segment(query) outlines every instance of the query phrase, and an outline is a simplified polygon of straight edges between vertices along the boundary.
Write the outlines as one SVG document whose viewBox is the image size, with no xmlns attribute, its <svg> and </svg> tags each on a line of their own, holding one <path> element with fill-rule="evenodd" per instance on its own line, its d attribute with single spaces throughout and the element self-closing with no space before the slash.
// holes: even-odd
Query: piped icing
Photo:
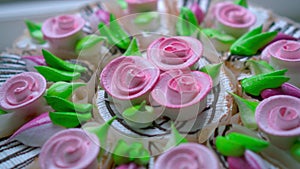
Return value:
<svg viewBox="0 0 300 169">
<path fill-rule="evenodd" d="M 151 98 L 152 96 L 154 102 L 152 104 L 156 105 L 156 104 L 160 105 L 165 108 L 164 114 L 168 116 L 172 119 L 176 119 L 182 121 L 191 119 L 197 116 L 197 114 L 205 108 L 206 104 L 206 97 L 212 88 L 213 84 L 212 80 L 209 75 L 198 71 L 188 71 L 174 70 L 170 70 L 160 75 L 159 81 L 151 93 Z"/>
<path fill-rule="evenodd" d="M 234 4 L 230 2 L 222 2 L 217 4 L 215 11 L 215 16 L 217 20 L 217 24 L 219 28 L 227 33 L 232 35 L 236 37 L 238 37 L 245 33 L 256 21 L 256 16 L 247 9 L 243 7 Z"/>
<path fill-rule="evenodd" d="M 29 20 L 25 20 L 25 25 L 26 23 L 27 28 L 32 39 L 39 44 L 41 44 L 45 43 L 45 40 L 43 39 L 43 35 L 41 31 L 41 26 L 42 28 L 41 24 L 35 23 Z"/>
<path fill-rule="evenodd" d="M 117 167 L 115 168 L 117 169 L 143 169 L 143 167 L 141 167 L 134 163 L 130 163 L 128 164 L 121 165 Z"/>
<path fill-rule="evenodd" d="M 158 4 L 157 0 L 126 0 L 128 9 L 128 13 L 130 13 L 130 14 L 143 12 L 156 11 L 157 9 L 157 2 Z"/>
<path fill-rule="evenodd" d="M 276 95 L 278 96 L 273 96 L 263 100 L 258 106 L 256 110 L 255 117 L 259 128 L 268 135 L 271 141 L 276 145 L 283 148 L 290 147 L 293 142 L 299 137 L 300 133 L 300 99 L 295 97 L 284 95 Z M 279 141 L 284 141 L 282 140 L 286 141 L 284 145 Z"/>
<path fill-rule="evenodd" d="M 55 168 L 77 168 L 90 169 L 94 169 L 98 168 L 97 165 L 97 156 L 99 152 L 100 146 L 99 141 L 96 135 L 88 133 L 81 129 L 67 129 L 69 130 L 64 130 L 52 136 L 44 145 L 41 150 L 39 157 L 39 164 L 42 169 Z"/>
<path fill-rule="evenodd" d="M 227 161 L 229 166 L 229 169 L 237 169 L 241 168 L 241 166 L 246 169 L 266 169 L 267 167 L 266 163 L 265 162 L 260 156 L 253 152 L 249 150 L 246 150 L 243 157 L 227 157 Z"/>
<path fill-rule="evenodd" d="M 198 23 L 198 25 L 200 25 L 204 19 L 205 15 L 201 8 L 200 8 L 199 4 L 195 2 L 195 3 L 192 4 L 190 8 L 192 12 L 193 12 L 197 19 Z"/>
<path fill-rule="evenodd" d="M 108 64 L 106 66 L 103 70 L 100 76 L 100 81 L 101 85 L 106 92 L 113 98 L 114 102 L 122 102 L 132 101 L 140 104 L 144 100 L 148 100 L 149 93 L 153 88 L 157 81 L 159 76 L 159 69 L 145 59 L 139 56 L 123 56 L 118 58 L 117 58 L 112 61 Z M 121 108 L 121 112 L 132 104 L 130 103 L 124 103 L 126 104 L 131 104 Z"/>
<path fill-rule="evenodd" d="M 159 158 L 155 161 L 154 168 L 155 169 L 160 169 L 165 168 L 163 169 L 183 168 L 193 168 L 214 169 L 218 169 L 220 168 L 218 159 L 214 153 L 206 147 L 200 144 L 192 143 L 185 143 L 178 146 L 167 151 L 158 157 Z"/>
<path fill-rule="evenodd" d="M 300 81 L 298 77 L 300 60 L 300 42 L 288 40 L 281 40 L 274 43 L 273 43 L 264 49 L 262 53 L 262 59 L 269 61 L 272 66 L 276 69 L 288 69 L 287 75 L 291 78 L 289 82 L 294 85 L 295 85 L 300 88 Z"/>
<path fill-rule="evenodd" d="M 266 89 L 262 91 L 261 96 L 264 99 L 272 96 L 279 95 L 288 95 L 293 96 L 299 98 L 300 98 L 300 89 L 297 87 L 289 83 L 283 83 L 279 88 L 271 89 Z"/>
<path fill-rule="evenodd" d="M 148 47 L 147 52 L 147 56 L 148 60 L 157 66 L 160 70 L 165 71 L 173 69 L 188 69 L 192 67 L 200 58 L 202 56 L 203 50 L 202 43 L 198 40 L 194 38 L 190 37 L 178 36 L 177 36 L 169 38 L 163 37 L 156 40 Z"/>
<path fill-rule="evenodd" d="M 46 81 L 43 76 L 37 73 L 33 72 L 26 72 L 14 76 L 6 81 L 0 88 L 0 107 L 5 110 L 11 112 L 30 113 L 34 112 L 38 113 L 38 112 L 45 104 L 41 104 L 43 99 L 43 95 L 46 89 Z"/>
<path fill-rule="evenodd" d="M 196 30 L 200 30 L 198 28 L 198 23 L 197 18 L 191 9 L 190 9 L 186 7 L 181 7 L 179 16 L 178 17 L 176 25 L 176 29 L 177 35 L 182 36 L 194 36 L 199 32 Z"/>
</svg>

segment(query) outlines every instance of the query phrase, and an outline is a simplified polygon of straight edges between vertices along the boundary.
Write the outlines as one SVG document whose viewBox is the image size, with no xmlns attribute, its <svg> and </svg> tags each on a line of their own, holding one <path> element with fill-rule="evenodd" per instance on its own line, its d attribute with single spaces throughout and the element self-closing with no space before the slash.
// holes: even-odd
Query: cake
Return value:
<svg viewBox="0 0 300 169">
<path fill-rule="evenodd" d="M 26 146 L 37 147 L 29 150 L 37 153 L 31 157 L 26 152 L 9 155 L 0 166 L 24 153 L 26 157 L 19 162 L 8 165 L 12 168 L 24 167 L 30 163 L 29 168 L 63 168 L 152 169 L 189 167 L 194 168 L 226 168 L 233 169 L 242 167 L 249 168 L 296 168 L 299 163 L 299 130 L 300 126 L 298 106 L 300 95 L 297 62 L 299 51 L 298 34 L 287 35 L 284 29 L 278 34 L 278 18 L 268 11 L 248 4 L 246 0 L 220 2 L 214 1 L 209 5 L 204 1 L 199 2 L 162 0 L 126 0 L 115 3 L 101 2 L 85 8 L 79 13 L 58 16 L 47 19 L 42 24 L 26 21 L 30 33 L 16 43 L 13 50 L 22 56 L 2 55 L 0 65 L 5 65 L 5 73 L 10 74 L 12 70 L 22 67 L 22 73 L 14 76 L 7 76 L 0 88 L 0 102 L 1 138 L 11 136 L 3 142 L 3 151 L 9 151 L 9 146 L 19 142 Z"/>
</svg>

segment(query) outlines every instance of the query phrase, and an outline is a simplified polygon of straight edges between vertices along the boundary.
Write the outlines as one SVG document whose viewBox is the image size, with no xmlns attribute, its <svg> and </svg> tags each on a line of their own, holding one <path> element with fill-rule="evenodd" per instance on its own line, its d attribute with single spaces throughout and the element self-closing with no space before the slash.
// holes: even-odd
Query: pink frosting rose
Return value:
<svg viewBox="0 0 300 169">
<path fill-rule="evenodd" d="M 218 159 L 214 153 L 211 150 L 204 146 L 200 144 L 192 143 L 183 143 L 185 144 L 180 144 L 180 145 L 171 149 L 159 156 L 154 165 L 154 169 L 173 169 L 177 168 L 192 169 L 219 169 L 220 167 Z"/>
<path fill-rule="evenodd" d="M 298 87 L 300 87 L 300 80 L 298 74 L 299 74 L 300 58 L 300 42 L 289 40 L 281 40 L 276 42 L 275 42 L 265 48 L 262 53 L 261 57 L 262 59 L 270 62 L 270 66 L 271 64 L 275 69 L 279 70 L 280 69 L 288 69 L 288 72 L 285 74 L 291 78 L 289 82 Z"/>
<path fill-rule="evenodd" d="M 241 166 L 245 169 L 264 169 L 268 168 L 265 162 L 260 156 L 253 152 L 249 150 L 246 150 L 243 157 L 227 157 L 227 161 L 229 166 L 229 169 L 240 169 L 241 167 Z"/>
<path fill-rule="evenodd" d="M 100 76 L 100 84 L 109 95 L 114 99 L 114 103 L 119 104 L 121 111 L 128 107 L 132 104 L 131 102 L 135 103 L 139 103 L 144 100 L 148 100 L 149 93 L 153 88 L 157 81 L 159 77 L 159 69 L 145 59 L 139 56 L 124 56 L 115 59 L 108 64 L 106 66 L 103 70 Z"/>
<path fill-rule="evenodd" d="M 202 55 L 203 51 L 203 47 L 201 42 L 193 37 L 176 36 L 174 37 L 169 38 L 163 37 L 158 39 L 151 43 L 147 50 L 147 57 L 149 61 L 150 61 L 157 66 L 160 70 L 165 71 L 175 69 L 186 69 L 190 68 L 199 60 Z"/>
<path fill-rule="evenodd" d="M 126 0 L 126 1 L 128 5 L 128 11 L 130 14 L 137 13 L 152 11 L 156 11 L 157 9 L 157 0 Z"/>
<path fill-rule="evenodd" d="M 35 112 L 39 112 L 42 108 L 44 102 L 43 95 L 46 89 L 46 82 L 45 78 L 38 73 L 32 72 L 26 72 L 16 75 L 9 79 L 1 86 L 0 91 L 0 107 L 5 110 L 11 112 L 19 112 L 26 113 Z"/>
<path fill-rule="evenodd" d="M 93 134 L 88 133 L 81 129 L 67 129 L 53 135 L 43 146 L 40 153 L 39 158 L 39 164 L 42 169 L 59 168 L 96 169 L 98 164 L 97 159 L 100 147 L 99 141 L 97 136 Z"/>
<path fill-rule="evenodd" d="M 85 23 L 84 19 L 79 16 L 75 15 L 62 15 L 54 17 L 48 19 L 44 22 L 42 26 L 42 30 L 44 37 L 49 43 L 51 48 L 50 49 L 53 53 L 64 59 L 69 59 L 69 58 L 71 54 L 69 53 L 74 53 L 76 42 L 83 36 L 82 29 Z"/>
<path fill-rule="evenodd" d="M 154 99 L 152 104 L 156 105 L 157 104 L 164 108 L 164 114 L 172 119 L 176 119 L 182 121 L 189 120 L 193 118 L 206 107 L 206 98 L 208 94 L 212 88 L 212 80 L 210 76 L 206 74 L 199 71 L 190 71 L 174 70 L 170 70 L 160 75 L 159 81 L 151 93 L 151 97 Z"/>
<path fill-rule="evenodd" d="M 255 116 L 258 126 L 258 127 L 268 135 L 271 142 L 280 147 L 284 148 L 288 148 L 296 141 L 300 134 L 300 99 L 292 96 L 282 95 L 276 95 L 263 100 L 256 109 Z"/>
<path fill-rule="evenodd" d="M 142 169 L 145 167 L 139 167 L 137 164 L 133 163 L 129 163 L 131 164 L 126 164 L 118 166 L 116 169 Z"/>
<path fill-rule="evenodd" d="M 234 3 L 228 2 L 221 2 L 216 5 L 215 10 L 215 16 L 217 20 L 217 25 L 220 29 L 233 36 L 238 37 L 247 32 L 250 27 L 255 24 L 256 20 L 256 16 L 247 9 L 241 6 L 233 4 Z"/>
</svg>

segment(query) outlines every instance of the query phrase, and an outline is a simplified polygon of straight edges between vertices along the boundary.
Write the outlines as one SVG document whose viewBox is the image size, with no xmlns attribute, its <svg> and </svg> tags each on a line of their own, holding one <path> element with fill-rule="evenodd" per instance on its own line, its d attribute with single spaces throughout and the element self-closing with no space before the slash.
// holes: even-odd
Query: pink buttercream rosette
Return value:
<svg viewBox="0 0 300 169">
<path fill-rule="evenodd" d="M 289 82 L 293 84 L 298 87 L 300 87 L 299 71 L 300 61 L 300 42 L 289 40 L 281 40 L 276 42 L 275 42 L 266 47 L 263 51 L 261 57 L 264 60 L 269 61 L 270 65 L 272 65 L 275 69 L 279 70 L 280 69 L 288 69 L 288 72 L 285 74 L 291 78 Z"/>
<path fill-rule="evenodd" d="M 192 37 L 178 36 L 177 36 L 169 38 L 165 37 L 160 38 L 156 40 L 151 43 L 147 50 L 147 56 L 148 60 L 158 67 L 160 70 L 165 71 L 176 69 L 189 69 L 196 64 L 198 60 L 199 60 L 203 53 L 203 48 L 202 43 L 198 40 Z"/>
<path fill-rule="evenodd" d="M 293 143 L 299 138 L 300 134 L 300 99 L 292 96 L 282 95 L 276 95 L 278 96 L 273 96 L 263 100 L 256 109 L 255 116 L 258 125 L 260 129 L 267 134 L 271 142 L 279 147 L 284 148 L 290 148 Z"/>
<path fill-rule="evenodd" d="M 192 143 L 185 143 L 180 145 L 169 150 L 163 154 L 159 156 L 154 165 L 154 169 L 177 169 L 181 168 L 188 169 L 219 169 L 220 167 L 219 162 L 217 157 L 211 150 L 204 146 L 200 144 Z"/>
<path fill-rule="evenodd" d="M 215 7 L 215 16 L 217 20 L 217 27 L 221 30 L 222 30 L 226 33 L 236 37 L 238 37 L 242 35 L 247 32 L 249 28 L 255 24 L 256 20 L 256 16 L 247 9 L 241 6 L 233 4 L 234 3 L 228 2 L 220 2 L 222 3 L 218 3 Z"/>
<path fill-rule="evenodd" d="M 144 58 L 137 56 L 122 56 L 111 61 L 103 70 L 100 76 L 100 84 L 103 88 L 113 100 L 114 103 L 119 111 L 119 112 L 123 112 L 123 110 L 135 104 L 140 103 L 144 100 L 148 101 L 148 97 L 150 92 L 153 88 L 157 81 L 159 77 L 159 69 L 152 64 Z"/>
<path fill-rule="evenodd" d="M 162 112 L 163 110 L 163 114 L 169 117 L 173 120 L 183 121 L 192 119 L 196 117 L 206 106 L 208 93 L 212 90 L 212 80 L 210 76 L 206 74 L 199 71 L 190 71 L 174 70 L 170 70 L 160 75 L 159 81 L 151 93 L 151 97 L 153 100 L 152 105 L 156 108 L 159 104 Z"/>
<path fill-rule="evenodd" d="M 81 129 L 67 129 L 53 135 L 43 146 L 40 153 L 39 158 L 39 162 L 41 169 L 49 169 L 54 168 L 61 169 L 65 168 L 80 169 L 97 169 L 98 167 L 97 157 L 100 149 L 100 146 L 98 138 L 95 134 L 88 133 Z"/>
<path fill-rule="evenodd" d="M 84 19 L 78 15 L 62 15 L 54 17 L 48 19 L 43 23 L 42 28 L 42 32 L 44 36 L 44 39 L 48 41 L 50 45 L 50 51 L 60 57 L 64 59 L 67 59 L 74 58 L 75 46 L 79 39 L 83 37 L 82 29 L 85 23 Z"/>
<path fill-rule="evenodd" d="M 44 112 L 46 103 L 43 97 L 43 95 L 46 89 L 46 81 L 43 76 L 37 73 L 33 72 L 26 72 L 14 76 L 6 81 L 0 88 L 0 108 L 10 113 L 8 113 L 0 116 L 1 123 L 0 136 L 1 137 L 11 134 L 15 130 L 28 121 L 32 118 Z"/>
</svg>

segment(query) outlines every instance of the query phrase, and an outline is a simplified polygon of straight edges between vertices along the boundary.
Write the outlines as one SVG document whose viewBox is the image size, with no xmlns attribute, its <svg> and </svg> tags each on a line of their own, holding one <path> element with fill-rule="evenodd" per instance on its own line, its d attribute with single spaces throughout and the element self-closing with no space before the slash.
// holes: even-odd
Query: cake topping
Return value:
<svg viewBox="0 0 300 169">
<path fill-rule="evenodd" d="M 117 167 L 115 168 L 117 169 L 143 169 L 143 167 L 141 167 L 134 163 L 130 163 L 128 164 L 121 165 Z"/>
<path fill-rule="evenodd" d="M 265 48 L 262 53 L 262 59 L 269 61 L 271 56 L 272 56 L 281 60 L 288 61 L 299 61 L 300 57 L 300 43 L 296 41 L 288 40 L 280 40 L 278 41 L 273 43 Z"/>
<path fill-rule="evenodd" d="M 278 88 L 270 89 L 266 89 L 261 92 L 261 97 L 265 99 L 266 98 L 276 95 L 288 95 L 300 98 L 300 89 L 297 87 L 289 83 L 284 83 Z"/>
<path fill-rule="evenodd" d="M 126 51 L 123 55 L 124 56 L 142 56 L 142 55 L 139 48 L 136 38 L 133 38 L 129 46 Z"/>
<path fill-rule="evenodd" d="M 234 3 L 235 4 L 243 7 L 248 8 L 248 4 L 247 0 L 235 0 Z"/>
<path fill-rule="evenodd" d="M 137 56 L 124 56 L 113 60 L 104 68 L 101 74 L 101 86 L 112 96 L 119 99 L 126 100 L 134 99 L 142 96 L 148 92 L 152 89 L 158 79 L 159 74 L 159 70 L 145 59 L 141 57 Z"/>
<path fill-rule="evenodd" d="M 0 90 L 1 95 L 0 96 L 0 107 L 4 109 L 5 110 L 10 111 L 26 107 L 35 104 L 37 100 L 41 98 L 44 93 L 46 89 L 46 81 L 40 74 L 32 72 L 26 72 L 14 76 L 6 81 L 1 87 Z M 32 109 L 36 109 L 37 105 L 32 107 Z M 44 105 L 40 105 L 38 106 L 42 106 Z M 30 110 L 33 111 L 35 110 Z"/>
<path fill-rule="evenodd" d="M 84 19 L 79 16 L 73 15 L 61 15 L 59 16 L 47 19 L 44 23 L 42 27 L 42 31 L 45 37 L 48 38 L 64 38 L 72 35 L 80 31 L 83 27 L 85 22 Z"/>
<path fill-rule="evenodd" d="M 205 15 L 197 2 L 196 2 L 192 4 L 190 8 L 192 12 L 193 12 L 197 19 L 198 23 L 198 25 L 200 25 L 204 19 Z"/>
<path fill-rule="evenodd" d="M 179 168 L 196 169 L 201 168 L 205 169 L 207 168 L 214 169 L 218 169 L 220 168 L 218 159 L 217 158 L 213 152 L 206 147 L 200 144 L 192 143 L 185 143 L 178 146 L 167 151 L 158 157 L 159 158 L 155 161 L 154 168 L 155 169 L 159 169 L 163 168 L 168 169 Z"/>
<path fill-rule="evenodd" d="M 143 12 L 156 11 L 157 9 L 157 0 L 126 0 L 128 7 L 128 11 L 130 14 Z"/>
<path fill-rule="evenodd" d="M 37 41 L 37 43 L 41 44 L 45 43 L 45 40 L 43 39 L 43 35 L 41 31 L 41 29 L 42 25 L 40 24 L 35 23 L 29 20 L 25 20 L 25 23 L 29 32 L 30 36 L 35 40 Z"/>
<path fill-rule="evenodd" d="M 80 39 L 80 40 L 76 45 L 76 49 L 75 49 L 77 53 L 79 53 L 83 50 L 91 48 L 95 46 L 102 41 L 106 40 L 106 38 L 92 34 L 92 35 L 85 36 L 84 38 Z"/>
<path fill-rule="evenodd" d="M 180 11 L 176 25 L 176 30 L 178 35 L 183 36 L 190 36 L 198 32 L 195 31 L 198 29 L 198 23 L 197 19 L 195 15 L 192 10 L 186 7 L 182 7 Z"/>
<path fill-rule="evenodd" d="M 260 129 L 267 133 L 271 135 L 282 136 L 288 137 L 289 136 L 298 136 L 300 132 L 300 117 L 299 119 L 300 113 L 300 99 L 295 97 L 283 95 L 279 95 L 277 96 L 273 96 L 263 100 L 258 106 L 256 110 L 256 115 L 255 113 L 256 120 Z"/>
<path fill-rule="evenodd" d="M 100 148 L 98 139 L 96 135 L 85 132 L 81 129 L 67 129 L 69 130 L 64 130 L 52 136 L 44 145 L 41 150 L 39 158 L 39 164 L 42 169 L 51 168 L 79 168 L 94 169 L 98 168 L 97 165 L 97 157 Z"/>
<path fill-rule="evenodd" d="M 165 71 L 173 69 L 185 69 L 189 68 L 195 64 L 200 58 L 202 55 L 203 49 L 202 45 L 200 41 L 191 37 L 183 37 L 179 36 L 177 37 L 166 38 L 164 37 L 156 40 L 148 47 L 147 52 L 147 56 L 149 60 L 162 70 Z"/>
<path fill-rule="evenodd" d="M 74 83 L 60 82 L 56 82 L 49 87 L 46 92 L 46 96 L 56 96 L 64 99 L 68 99 L 71 95 L 73 91 L 74 91 L 78 88 L 87 85 L 84 83 Z"/>
<path fill-rule="evenodd" d="M 255 60 L 251 59 L 246 62 L 246 66 L 249 66 L 251 73 L 252 74 L 256 75 L 261 74 L 269 73 L 274 71 L 274 68 L 265 61 L 263 60 Z"/>
<path fill-rule="evenodd" d="M 249 150 L 246 150 L 243 157 L 227 157 L 227 161 L 229 166 L 229 169 L 238 169 L 242 166 L 246 169 L 266 169 L 267 167 L 265 162 L 260 156 L 253 152 Z"/>
</svg>

